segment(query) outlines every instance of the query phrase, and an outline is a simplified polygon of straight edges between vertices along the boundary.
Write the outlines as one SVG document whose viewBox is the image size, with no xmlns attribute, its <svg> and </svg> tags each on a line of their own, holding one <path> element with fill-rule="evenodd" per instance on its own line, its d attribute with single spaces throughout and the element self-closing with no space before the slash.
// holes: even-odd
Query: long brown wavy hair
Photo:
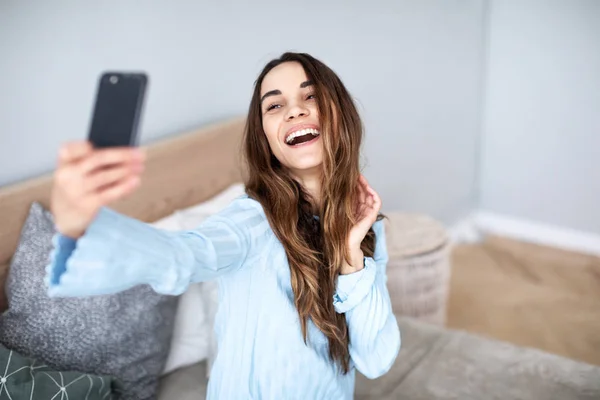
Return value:
<svg viewBox="0 0 600 400">
<path fill-rule="evenodd" d="M 271 227 L 285 249 L 291 273 L 291 283 L 305 343 L 307 336 L 307 322 L 309 317 L 328 339 L 330 360 L 338 363 L 344 374 L 349 371 L 349 336 L 345 315 L 336 313 L 333 302 L 337 279 L 344 259 L 350 260 L 346 239 L 351 228 L 356 222 L 357 187 L 360 174 L 359 156 L 363 135 L 363 126 L 354 102 L 338 76 L 326 65 L 308 54 L 288 52 L 266 64 L 256 81 L 249 109 L 243 140 L 244 159 L 246 164 L 245 190 L 249 196 L 261 203 Z M 309 80 L 313 82 L 319 115 L 323 153 L 321 203 L 318 208 L 309 195 L 272 153 L 263 129 L 260 99 L 261 86 L 264 78 L 271 69 L 285 62 L 296 62 L 301 64 Z M 365 256 L 373 256 L 375 245 L 375 237 L 372 228 L 360 246 Z"/>
</svg>

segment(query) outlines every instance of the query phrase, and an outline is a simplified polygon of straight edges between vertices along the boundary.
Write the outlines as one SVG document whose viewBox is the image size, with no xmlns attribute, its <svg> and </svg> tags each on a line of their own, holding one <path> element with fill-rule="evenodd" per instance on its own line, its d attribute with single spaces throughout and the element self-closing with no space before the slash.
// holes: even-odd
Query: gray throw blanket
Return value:
<svg viewBox="0 0 600 400">
<path fill-rule="evenodd" d="M 389 373 L 376 380 L 369 380 L 357 374 L 356 399 L 403 400 L 485 400 L 489 399 L 508 400 L 584 400 L 600 400 L 600 367 L 590 365 L 540 351 L 480 337 L 465 332 L 443 329 L 414 320 L 400 317 L 399 321 L 402 337 L 402 348 L 397 360 Z"/>
</svg>

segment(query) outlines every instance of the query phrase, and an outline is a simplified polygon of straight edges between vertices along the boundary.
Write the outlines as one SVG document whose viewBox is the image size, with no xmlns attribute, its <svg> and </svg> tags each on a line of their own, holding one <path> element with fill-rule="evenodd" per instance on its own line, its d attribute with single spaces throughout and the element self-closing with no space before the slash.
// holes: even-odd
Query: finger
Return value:
<svg viewBox="0 0 600 400">
<path fill-rule="evenodd" d="M 367 208 L 366 203 L 364 203 L 359 206 L 359 207 L 357 215 L 358 216 L 358 220 L 362 220 L 365 217 Z"/>
<path fill-rule="evenodd" d="M 373 201 L 373 207 L 378 213 L 381 208 L 382 203 L 381 199 L 378 194 L 373 188 L 369 187 L 369 192 Z"/>
<path fill-rule="evenodd" d="M 359 181 L 362 187 L 362 188 L 366 190 L 367 186 L 368 188 L 368 183 L 364 175 L 361 175 Z"/>
<path fill-rule="evenodd" d="M 111 186 L 127 178 L 135 177 L 142 172 L 144 167 L 142 163 L 135 163 L 123 164 L 94 172 L 92 174 L 85 178 L 83 190 L 85 194 L 96 191 L 104 187 Z"/>
<path fill-rule="evenodd" d="M 136 176 L 136 177 L 127 178 L 109 187 L 102 190 L 97 196 L 98 200 L 102 205 L 110 203 L 119 199 L 131 193 L 134 189 L 138 187 L 140 183 L 140 178 Z"/>
<path fill-rule="evenodd" d="M 117 164 L 133 162 L 143 162 L 145 158 L 145 154 L 142 150 L 137 148 L 122 147 L 120 148 L 114 148 L 98 150 L 90 157 L 83 160 L 80 172 L 84 174 L 88 174 L 94 170 Z"/>
<path fill-rule="evenodd" d="M 359 193 L 359 201 L 360 203 L 364 203 L 366 199 L 367 193 L 365 189 L 364 183 L 364 179 L 361 174 L 361 178 L 363 179 L 359 179 L 359 183 L 358 187 Z"/>
<path fill-rule="evenodd" d="M 355 190 L 356 190 L 356 195 L 354 207 L 354 212 L 356 217 L 360 219 L 361 217 L 361 209 L 362 205 L 364 202 L 366 197 L 366 193 L 362 184 L 359 177 Z"/>
<path fill-rule="evenodd" d="M 365 194 L 363 193 L 359 190 L 358 196 L 357 196 L 355 205 L 354 209 L 356 217 L 360 219 L 362 216 L 363 211 L 363 207 L 365 203 Z"/>
<path fill-rule="evenodd" d="M 367 198 L 366 204 L 368 209 L 371 210 L 373 207 L 373 196 L 371 195 L 370 194 Z"/>
<path fill-rule="evenodd" d="M 364 175 L 361 175 L 361 182 L 365 188 L 365 189 L 369 187 L 368 181 Z"/>
<path fill-rule="evenodd" d="M 69 163 L 76 162 L 90 154 L 93 150 L 92 146 L 89 142 L 85 141 L 73 141 L 75 142 L 70 142 L 62 146 L 59 150 L 58 162 L 59 166 Z"/>
<path fill-rule="evenodd" d="M 380 197 L 376 191 L 373 191 L 374 201 L 375 199 L 375 205 L 378 211 L 381 209 L 382 202 Z"/>
<path fill-rule="evenodd" d="M 371 187 L 365 177 L 364 180 L 364 186 L 367 199 L 373 192 L 373 191 L 372 187 Z"/>
</svg>

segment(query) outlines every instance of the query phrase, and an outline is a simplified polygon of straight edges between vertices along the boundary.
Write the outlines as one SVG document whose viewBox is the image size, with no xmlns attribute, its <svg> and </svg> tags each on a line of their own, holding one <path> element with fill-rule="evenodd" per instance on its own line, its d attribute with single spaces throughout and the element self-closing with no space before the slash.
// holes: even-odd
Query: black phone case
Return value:
<svg viewBox="0 0 600 400">
<path fill-rule="evenodd" d="M 99 78 L 94 107 L 88 137 L 94 147 L 99 148 L 122 146 L 136 146 L 138 142 L 138 133 L 148 82 L 147 74 L 143 73 L 105 72 Z"/>
</svg>

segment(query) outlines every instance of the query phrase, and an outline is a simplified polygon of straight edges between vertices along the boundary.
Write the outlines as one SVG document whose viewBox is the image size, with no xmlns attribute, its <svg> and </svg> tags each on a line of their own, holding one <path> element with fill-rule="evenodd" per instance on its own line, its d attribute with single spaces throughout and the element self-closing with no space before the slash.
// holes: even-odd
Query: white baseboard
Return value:
<svg viewBox="0 0 600 400">
<path fill-rule="evenodd" d="M 469 243 L 478 242 L 481 238 L 481 233 L 478 231 L 475 220 L 475 212 L 450 227 L 449 232 L 450 238 L 452 242 L 457 243 Z"/>
<path fill-rule="evenodd" d="M 508 237 L 538 244 L 555 247 L 578 252 L 600 256 L 600 234 L 579 231 L 571 229 L 522 219 L 484 211 L 477 211 L 450 228 L 451 238 L 456 242 L 472 242 L 478 240 L 485 234 L 491 234 Z"/>
</svg>

